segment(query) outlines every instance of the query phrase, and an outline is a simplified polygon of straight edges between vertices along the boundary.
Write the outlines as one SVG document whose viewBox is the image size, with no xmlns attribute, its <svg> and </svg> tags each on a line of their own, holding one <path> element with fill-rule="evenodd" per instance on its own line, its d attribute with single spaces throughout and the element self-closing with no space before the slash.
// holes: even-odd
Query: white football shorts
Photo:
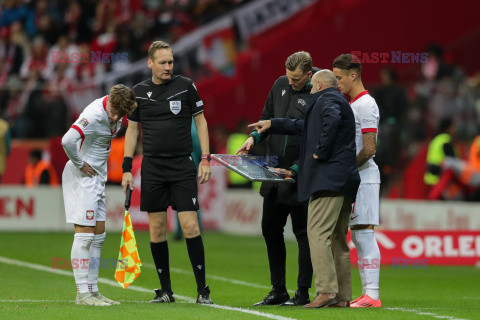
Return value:
<svg viewBox="0 0 480 320">
<path fill-rule="evenodd" d="M 74 165 L 70 160 L 65 167 L 62 176 L 62 185 L 66 219 L 66 223 L 73 223 L 82 226 L 95 226 L 97 221 L 105 221 L 106 215 L 105 188 L 105 184 L 97 181 L 98 176 L 89 177 L 78 169 Z"/>
<path fill-rule="evenodd" d="M 366 183 L 360 185 L 357 193 L 356 200 L 352 208 L 352 212 L 350 218 L 350 226 L 359 225 L 379 225 L 379 197 L 380 183 Z"/>
</svg>

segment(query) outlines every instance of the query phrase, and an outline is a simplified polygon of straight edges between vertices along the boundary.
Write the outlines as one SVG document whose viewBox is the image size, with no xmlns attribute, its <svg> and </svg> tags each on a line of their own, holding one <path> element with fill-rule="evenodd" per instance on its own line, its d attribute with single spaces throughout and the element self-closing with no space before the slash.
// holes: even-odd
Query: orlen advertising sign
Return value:
<svg viewBox="0 0 480 320">
<path fill-rule="evenodd" d="M 393 231 L 384 230 L 380 231 L 375 231 L 376 237 L 381 253 L 381 265 L 396 265 L 404 263 L 420 262 L 424 264 L 433 265 L 475 265 L 480 262 L 480 231 Z M 349 235 L 349 246 L 351 250 L 351 258 L 352 264 L 356 264 L 358 260 L 357 253 Z"/>
</svg>

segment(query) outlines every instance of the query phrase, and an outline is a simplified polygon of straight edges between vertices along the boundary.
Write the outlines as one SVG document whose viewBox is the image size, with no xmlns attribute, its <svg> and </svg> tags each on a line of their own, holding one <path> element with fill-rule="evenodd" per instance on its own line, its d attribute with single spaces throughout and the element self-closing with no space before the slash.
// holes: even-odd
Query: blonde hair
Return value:
<svg viewBox="0 0 480 320">
<path fill-rule="evenodd" d="M 312 59 L 309 53 L 304 51 L 299 51 L 289 56 L 286 61 L 285 65 L 287 69 L 291 71 L 295 71 L 297 68 L 301 68 L 300 69 L 304 74 L 312 70 Z"/>
<path fill-rule="evenodd" d="M 109 100 L 112 107 L 114 113 L 120 116 L 130 115 L 135 109 L 137 107 L 136 96 L 132 89 L 122 84 L 117 84 L 112 87 L 109 94 Z"/>
<path fill-rule="evenodd" d="M 167 43 L 163 41 L 154 41 L 150 46 L 148 52 L 148 58 L 152 60 L 153 61 L 155 60 L 155 56 L 154 56 L 158 49 L 159 50 L 163 49 L 166 50 L 171 50 L 173 51 L 170 45 Z"/>
</svg>

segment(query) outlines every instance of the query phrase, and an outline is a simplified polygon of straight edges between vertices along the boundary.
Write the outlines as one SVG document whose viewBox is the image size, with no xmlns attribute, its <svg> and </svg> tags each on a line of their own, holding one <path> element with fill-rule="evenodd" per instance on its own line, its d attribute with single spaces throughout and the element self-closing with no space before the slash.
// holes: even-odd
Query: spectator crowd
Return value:
<svg viewBox="0 0 480 320">
<path fill-rule="evenodd" d="M 62 135 L 69 124 L 72 117 L 67 106 L 68 92 L 71 87 L 94 82 L 113 69 L 125 70 L 132 63 L 145 56 L 148 47 L 153 40 L 160 38 L 173 43 L 189 32 L 249 0 L 166 0 L 162 1 L 140 0 L 73 0 L 69 1 L 25 0 L 7 0 L 0 6 L 0 89 L 0 116 L 9 122 L 13 138 L 45 138 Z M 113 57 L 107 63 L 93 56 L 92 52 L 100 52 Z"/>
<path fill-rule="evenodd" d="M 252 0 L 165 0 L 161 1 L 145 0 L 5 0 L 0 7 L 0 118 L 5 119 L 10 128 L 8 138 L 18 139 L 47 138 L 64 135 L 74 116 L 69 106 L 69 93 L 72 88 L 98 81 L 112 71 L 127 70 L 129 65 L 145 57 L 150 42 L 158 38 L 173 43 L 197 28 Z M 461 67 L 454 64 L 450 55 L 440 45 L 431 45 L 426 48 L 428 61 L 416 67 L 416 80 L 405 82 L 403 70 L 382 69 L 377 84 L 367 84 L 368 89 L 376 100 L 380 110 L 380 122 L 377 153 L 375 159 L 380 168 L 383 184 L 382 193 L 388 192 L 389 186 L 401 176 L 406 165 L 429 142 L 438 134 L 441 122 L 446 119 L 451 119 L 455 128 L 453 143 L 459 146 L 461 158 L 465 158 L 473 139 L 480 134 L 480 71 L 468 77 Z M 240 131 L 231 132 L 221 124 L 211 127 L 211 143 L 215 153 L 226 153 L 229 136 Z M 110 55 L 110 63 L 102 63 L 92 56 L 92 51 Z M 200 72 L 181 70 L 195 80 Z M 201 68 L 200 64 L 194 61 L 189 64 Z"/>
</svg>

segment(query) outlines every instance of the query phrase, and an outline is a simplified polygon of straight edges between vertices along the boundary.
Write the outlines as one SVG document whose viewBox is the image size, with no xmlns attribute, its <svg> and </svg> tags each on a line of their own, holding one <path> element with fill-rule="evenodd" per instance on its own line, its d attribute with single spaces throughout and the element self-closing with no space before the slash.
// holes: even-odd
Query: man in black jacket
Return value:
<svg viewBox="0 0 480 320">
<path fill-rule="evenodd" d="M 260 193 L 264 198 L 262 220 L 262 232 L 266 243 L 270 269 L 272 290 L 263 300 L 254 305 L 272 305 L 281 304 L 287 306 L 303 305 L 310 302 L 308 290 L 311 286 L 312 278 L 312 268 L 307 233 L 307 223 L 308 205 L 306 201 L 297 202 L 297 184 L 263 182 Z M 306 112 L 306 100 L 311 89 L 310 80 L 312 73 L 312 60 L 310 54 L 302 51 L 293 54 L 286 59 L 286 75 L 279 78 L 274 84 L 268 95 L 260 120 L 276 118 L 304 119 Z M 269 164 L 280 168 L 289 169 L 294 175 L 298 170 L 297 161 L 300 148 L 300 137 L 275 134 L 267 132 L 260 133 L 254 130 L 243 146 L 238 150 L 236 154 L 248 154 L 251 147 L 269 136 L 268 149 Z M 293 231 L 297 239 L 299 251 L 298 257 L 299 271 L 297 282 L 298 289 L 294 297 L 290 298 L 285 285 L 286 263 L 286 252 L 283 233 L 289 214 L 291 218 Z"/>
<path fill-rule="evenodd" d="M 308 235 L 315 278 L 315 285 L 317 296 L 313 302 L 304 306 L 306 308 L 318 308 L 331 305 L 347 307 L 351 297 L 350 255 L 346 238 L 352 202 L 355 198 L 360 181 L 356 160 L 355 137 L 355 122 L 353 112 L 348 102 L 337 89 L 337 81 L 332 71 L 322 70 L 312 77 L 312 94 L 305 120 L 285 119 L 273 119 L 252 124 L 260 133 L 269 129 L 270 133 L 287 134 L 301 134 L 298 179 L 298 201 L 304 201 L 310 198 L 308 210 Z M 278 169 L 285 174 L 289 174 L 288 170 Z"/>
</svg>

